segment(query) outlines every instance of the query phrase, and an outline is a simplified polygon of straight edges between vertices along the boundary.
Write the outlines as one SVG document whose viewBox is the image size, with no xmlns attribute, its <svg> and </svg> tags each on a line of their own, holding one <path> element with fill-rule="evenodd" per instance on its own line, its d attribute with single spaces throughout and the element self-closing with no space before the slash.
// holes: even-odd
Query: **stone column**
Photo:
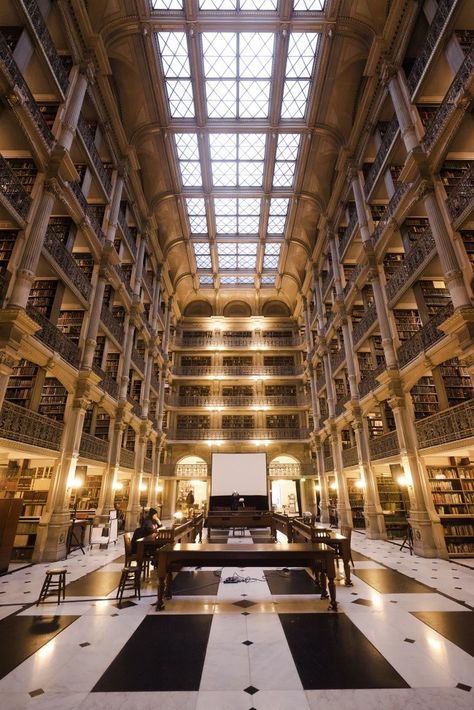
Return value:
<svg viewBox="0 0 474 710">
<path fill-rule="evenodd" d="M 410 502 L 410 512 L 409 519 L 413 532 L 415 554 L 426 557 L 436 557 L 447 558 L 443 529 L 438 517 L 435 512 L 429 483 L 418 458 L 416 439 L 416 432 L 413 419 L 408 413 L 405 399 L 400 382 L 392 382 L 390 388 L 393 394 L 388 401 L 393 412 L 400 449 L 400 460 L 403 470 L 408 482 L 408 491 Z"/>
<path fill-rule="evenodd" d="M 130 491 L 126 515 L 126 528 L 130 530 L 134 529 L 137 525 L 141 512 L 140 497 L 141 499 L 140 490 L 143 479 L 143 468 L 145 453 L 147 430 L 147 422 L 141 422 L 140 431 L 136 436 L 135 441 L 135 464 L 130 483 Z"/>
<path fill-rule="evenodd" d="M 333 462 L 333 466 L 338 488 L 338 497 L 337 506 L 339 527 L 343 525 L 353 526 L 352 512 L 348 494 L 347 481 L 345 475 L 342 459 L 342 444 L 340 434 L 337 430 L 335 424 L 330 424 L 331 436 L 331 443 Z"/>
<path fill-rule="evenodd" d="M 135 323 L 131 312 L 129 320 L 128 329 L 126 334 L 124 350 L 123 352 L 119 394 L 119 401 L 123 402 L 127 401 L 127 390 L 129 379 L 129 373 L 131 361 L 131 356 L 135 331 Z"/>
<path fill-rule="evenodd" d="M 162 346 L 163 355 L 167 356 L 168 354 L 170 333 L 171 327 L 172 311 L 173 299 L 173 295 L 170 295 L 167 304 L 165 319 L 165 326 L 163 335 Z"/>
<path fill-rule="evenodd" d="M 351 424 L 355 435 L 359 466 L 360 478 L 365 483 L 364 492 L 364 515 L 366 522 L 366 536 L 370 539 L 386 539 L 386 535 L 385 522 L 380 501 L 376 476 L 371 465 L 370 459 L 367 428 L 364 424 L 362 413 L 359 407 L 353 408 L 354 420 Z"/>
<path fill-rule="evenodd" d="M 308 353 L 312 351 L 313 345 L 313 339 L 311 329 L 311 324 L 309 310 L 309 304 L 307 300 L 306 296 L 302 295 L 303 312 L 304 316 L 305 330 L 306 345 Z"/>
<path fill-rule="evenodd" d="M 419 147 L 419 141 L 416 132 L 405 97 L 400 85 L 397 66 L 389 62 L 385 62 L 382 68 L 382 78 L 388 89 L 390 94 L 400 128 L 402 139 L 408 154 L 414 149 Z"/>
<path fill-rule="evenodd" d="M 148 417 L 150 397 L 151 378 L 153 370 L 154 361 L 157 353 L 156 349 L 153 345 L 148 351 L 148 356 L 146 362 L 146 366 L 144 384 L 142 392 L 142 418 L 146 419 Z"/>
<path fill-rule="evenodd" d="M 142 234 L 137 254 L 135 276 L 134 283 L 134 287 L 133 291 L 135 296 L 139 297 L 143 272 L 145 251 L 146 241 L 145 236 Z"/>
<path fill-rule="evenodd" d="M 124 181 L 126 170 L 125 163 L 121 163 L 117 172 L 110 209 L 109 211 L 108 222 L 106 237 L 106 242 L 113 245 L 116 234 L 120 208 L 121 199 L 123 191 Z"/>
<path fill-rule="evenodd" d="M 166 364 L 161 367 L 160 374 L 159 386 L 160 384 L 159 395 L 157 405 L 157 427 L 159 432 L 163 431 L 162 430 L 165 410 L 164 405 L 165 387 L 167 371 L 167 366 Z"/>
<path fill-rule="evenodd" d="M 322 445 L 319 437 L 316 437 L 315 444 L 316 458 L 317 468 L 319 476 L 320 494 L 320 523 L 330 524 L 329 503 L 329 492 L 328 477 L 325 471 L 324 464 L 324 454 Z"/>
<path fill-rule="evenodd" d="M 65 151 L 69 152 L 74 139 L 79 118 L 89 81 L 92 76 L 93 64 L 85 64 L 80 66 L 79 70 L 76 74 L 75 81 L 71 88 L 66 101 L 66 106 L 62 122 L 58 143 Z"/>
<path fill-rule="evenodd" d="M 87 333 L 83 354 L 81 369 L 85 369 L 90 370 L 92 367 L 95 350 L 97 343 L 97 335 L 99 328 L 105 288 L 109 275 L 107 260 L 103 259 L 99 272 L 91 307 Z"/>
<path fill-rule="evenodd" d="M 453 243 L 447 230 L 435 193 L 433 182 L 424 179 L 420 187 L 419 195 L 423 200 L 429 222 L 443 273 L 443 278 L 449 291 L 454 308 L 472 306 L 463 278 L 461 269 L 459 265 Z"/>
<path fill-rule="evenodd" d="M 97 517 L 104 516 L 108 516 L 109 511 L 113 508 L 115 494 L 114 485 L 116 482 L 120 464 L 120 456 L 122 444 L 123 434 L 125 428 L 124 411 L 123 407 L 119 407 L 116 412 L 115 420 L 113 425 L 112 438 L 109 450 L 109 460 L 103 476 L 98 505 L 96 513 Z"/>
<path fill-rule="evenodd" d="M 66 555 L 67 537 L 70 524 L 69 499 L 71 484 L 75 474 L 79 454 L 82 431 L 85 414 L 90 398 L 90 389 L 86 382 L 79 380 L 71 407 L 67 407 L 61 447 L 61 455 L 55 466 L 48 495 L 47 504 L 39 525 L 33 560 L 35 562 L 47 562 L 64 559 Z"/>
</svg>

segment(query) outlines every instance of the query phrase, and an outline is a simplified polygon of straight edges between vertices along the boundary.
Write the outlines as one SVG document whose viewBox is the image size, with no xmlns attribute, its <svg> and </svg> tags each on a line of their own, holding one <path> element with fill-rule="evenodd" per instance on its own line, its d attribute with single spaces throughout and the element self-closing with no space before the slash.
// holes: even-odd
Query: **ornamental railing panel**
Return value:
<svg viewBox="0 0 474 710">
<path fill-rule="evenodd" d="M 135 348 L 132 349 L 131 358 L 133 363 L 135 364 L 142 374 L 144 374 L 145 370 L 145 361 L 140 352 Z"/>
<path fill-rule="evenodd" d="M 344 413 L 346 410 L 344 405 L 350 400 L 350 396 L 351 395 L 347 394 L 340 398 L 337 398 L 337 400 L 335 404 L 335 415 L 338 416 Z"/>
<path fill-rule="evenodd" d="M 78 128 L 79 134 L 88 152 L 97 174 L 107 195 L 110 195 L 111 187 L 111 182 L 107 171 L 103 163 L 95 144 L 94 138 L 86 121 L 83 116 L 79 116 L 78 123 Z"/>
<path fill-rule="evenodd" d="M 344 297 L 346 297 L 352 288 L 360 274 L 364 269 L 367 263 L 361 262 L 356 265 L 351 274 L 343 290 Z"/>
<path fill-rule="evenodd" d="M 334 470 L 334 468 L 333 455 L 324 458 L 324 468 L 325 472 L 329 472 Z"/>
<path fill-rule="evenodd" d="M 133 291 L 130 284 L 130 279 L 128 275 L 127 275 L 119 264 L 114 265 L 114 269 L 120 281 L 125 288 L 130 298 L 133 299 Z"/>
<path fill-rule="evenodd" d="M 400 297 L 410 286 L 414 280 L 427 264 L 436 254 L 436 245 L 430 228 L 428 227 L 418 238 L 415 245 L 407 252 L 403 261 L 392 275 L 386 286 L 386 292 L 389 302 L 393 301 L 396 297 Z"/>
<path fill-rule="evenodd" d="M 459 95 L 464 92 L 467 82 L 471 79 L 474 68 L 474 49 L 472 44 L 470 50 L 448 90 L 443 100 L 426 130 L 423 142 L 426 152 L 430 151 L 433 145 L 440 135 L 446 126 L 451 116 L 457 107 Z"/>
<path fill-rule="evenodd" d="M 124 448 L 121 448 L 120 455 L 120 465 L 130 469 L 134 469 L 135 463 L 135 454 L 134 452 Z"/>
<path fill-rule="evenodd" d="M 136 258 L 137 252 L 137 247 L 131 231 L 126 221 L 125 216 L 122 211 L 119 211 L 118 222 L 121 228 L 124 237 L 130 251 L 132 255 Z"/>
<path fill-rule="evenodd" d="M 336 371 L 345 360 L 346 359 L 344 346 L 341 349 L 330 357 L 332 374 L 334 375 Z"/>
<path fill-rule="evenodd" d="M 374 161 L 367 176 L 364 187 L 365 196 L 368 198 L 380 173 L 382 167 L 389 153 L 397 135 L 399 128 L 398 120 L 395 114 L 389 123 L 383 136 L 382 141 Z"/>
<path fill-rule="evenodd" d="M 390 200 L 385 211 L 374 232 L 372 237 L 374 244 L 377 242 L 385 230 L 395 213 L 399 205 L 406 193 L 410 190 L 412 184 L 410 181 L 405 183 L 401 183 L 400 185 Z"/>
<path fill-rule="evenodd" d="M 115 399 L 118 399 L 119 391 L 119 385 L 117 381 L 109 374 L 104 371 L 99 367 L 93 364 L 92 369 L 101 379 L 98 386 L 102 389 Z"/>
<path fill-rule="evenodd" d="M 148 473 L 150 473 L 152 472 L 153 462 L 151 458 L 144 457 L 143 468 L 143 470 Z"/>
<path fill-rule="evenodd" d="M 88 278 L 84 272 L 77 264 L 70 252 L 66 248 L 61 241 L 57 238 L 52 229 L 48 228 L 45 237 L 44 246 L 47 251 L 53 258 L 64 274 L 74 285 L 85 299 L 89 299 L 92 288 Z"/>
<path fill-rule="evenodd" d="M 102 230 L 101 225 L 96 215 L 91 208 L 78 182 L 68 182 L 69 185 L 84 213 L 88 219 L 96 235 L 100 241 L 105 241 L 105 236 Z"/>
<path fill-rule="evenodd" d="M 121 345 L 123 345 L 125 334 L 122 326 L 116 319 L 108 308 L 104 304 L 101 310 L 101 314 L 100 318 L 103 325 L 107 328 L 110 333 L 117 341 Z"/>
<path fill-rule="evenodd" d="M 178 366 L 172 367 L 171 371 L 173 375 L 177 375 L 195 377 L 210 375 L 235 376 L 256 376 L 260 375 L 281 376 L 298 376 L 304 373 L 302 368 L 295 366 L 264 366 L 252 365 L 230 366 Z"/>
<path fill-rule="evenodd" d="M 474 209 L 474 161 L 463 178 L 451 191 L 447 200 L 448 209 L 454 224 L 461 224 L 469 215 Z"/>
<path fill-rule="evenodd" d="M 38 311 L 31 305 L 27 305 L 26 310 L 27 314 L 37 323 L 41 326 L 40 330 L 35 333 L 34 337 L 38 339 L 54 352 L 57 352 L 63 359 L 74 367 L 79 369 L 80 361 L 80 352 L 77 345 L 73 342 L 54 325 L 50 322 L 48 318 Z"/>
<path fill-rule="evenodd" d="M 10 402 L 4 401 L 0 414 L 0 437 L 11 440 L 56 451 L 60 451 L 61 440 L 63 429 L 63 424 L 52 419 L 34 412 Z"/>
<path fill-rule="evenodd" d="M 426 324 L 399 347 L 397 353 L 400 368 L 404 367 L 421 353 L 424 352 L 445 336 L 444 332 L 437 327 L 446 320 L 453 312 L 453 305 L 450 303 L 433 316 Z"/>
<path fill-rule="evenodd" d="M 348 467 L 353 466 L 358 464 L 358 455 L 357 446 L 356 446 L 342 450 L 342 459 L 343 465 Z"/>
<path fill-rule="evenodd" d="M 109 441 L 96 437 L 85 432 L 83 432 L 81 438 L 79 450 L 80 455 L 84 457 L 99 461 L 107 462 L 108 460 Z"/>
<path fill-rule="evenodd" d="M 316 471 L 313 464 L 285 463 L 271 462 L 268 469 L 269 476 L 276 477 L 298 477 L 304 475 L 316 475 Z"/>
<path fill-rule="evenodd" d="M 448 21 L 457 3 L 457 0 L 439 0 L 437 10 L 427 33 L 424 44 L 420 53 L 417 57 L 409 74 L 407 80 L 407 85 L 411 96 L 413 95 L 423 76 L 431 58 L 442 36 L 444 28 Z"/>
<path fill-rule="evenodd" d="M 50 34 L 36 0 L 21 0 L 22 4 L 24 5 L 31 20 L 30 27 L 36 35 L 43 49 L 49 64 L 64 95 L 66 94 L 69 83 L 68 77 L 61 60 L 55 48 Z"/>
<path fill-rule="evenodd" d="M 351 216 L 342 238 L 339 243 L 339 253 L 341 259 L 351 239 L 356 227 L 358 223 L 358 218 L 357 213 L 358 212 L 354 211 Z"/>
<path fill-rule="evenodd" d="M 397 433 L 395 430 L 387 433 L 370 440 L 369 443 L 369 448 L 371 459 L 377 459 L 388 458 L 399 454 L 399 445 Z"/>
<path fill-rule="evenodd" d="M 26 222 L 27 217 L 32 201 L 30 195 L 27 193 L 22 184 L 1 154 L 0 156 L 0 193 L 20 217 Z"/>
<path fill-rule="evenodd" d="M 54 139 L 52 134 L 30 90 L 28 85 L 14 60 L 13 55 L 4 36 L 0 32 L 0 64 L 18 93 L 21 93 L 22 102 L 29 112 L 31 117 L 48 148 L 52 147 Z"/>
<path fill-rule="evenodd" d="M 371 326 L 376 322 L 377 318 L 377 312 L 375 302 L 367 311 L 365 315 L 359 322 L 354 325 L 352 333 L 352 338 L 354 347 L 365 337 L 366 337 Z"/>
<path fill-rule="evenodd" d="M 182 428 L 178 430 L 171 430 L 167 432 L 167 440 L 192 440 L 225 441 L 239 440 L 250 441 L 262 441 L 269 440 L 273 441 L 284 440 L 304 440 L 309 438 L 310 430 L 305 428 L 265 429 L 250 429 L 246 428 L 220 429 L 186 429 Z"/>
<path fill-rule="evenodd" d="M 472 438 L 474 437 L 474 398 L 453 407 L 420 420 L 415 423 L 418 445 L 420 449 Z"/>
</svg>

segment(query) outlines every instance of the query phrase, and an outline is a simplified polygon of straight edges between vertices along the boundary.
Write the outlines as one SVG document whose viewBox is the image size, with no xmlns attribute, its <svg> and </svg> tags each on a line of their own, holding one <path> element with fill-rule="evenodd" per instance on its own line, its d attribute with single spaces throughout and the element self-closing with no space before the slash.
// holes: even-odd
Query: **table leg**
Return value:
<svg viewBox="0 0 474 710">
<path fill-rule="evenodd" d="M 327 589 L 327 578 L 326 573 L 325 571 L 321 571 L 319 575 L 321 591 L 321 595 L 320 597 L 321 599 L 325 599 L 329 598 L 329 595 Z"/>
<path fill-rule="evenodd" d="M 172 572 L 168 571 L 166 575 L 166 579 L 165 588 L 164 594 L 166 599 L 171 599 L 172 597 Z"/>
<path fill-rule="evenodd" d="M 165 577 L 161 576 L 158 579 L 158 585 L 157 598 L 156 611 L 163 610 L 165 607 L 163 600 L 165 584 Z"/>
<path fill-rule="evenodd" d="M 349 560 L 344 559 L 343 562 L 345 577 L 345 586 L 353 586 L 350 575 L 350 565 Z"/>
<path fill-rule="evenodd" d="M 330 604 L 329 609 L 336 611 L 337 611 L 336 591 L 334 578 L 329 578 L 328 581 L 329 590 Z"/>
</svg>

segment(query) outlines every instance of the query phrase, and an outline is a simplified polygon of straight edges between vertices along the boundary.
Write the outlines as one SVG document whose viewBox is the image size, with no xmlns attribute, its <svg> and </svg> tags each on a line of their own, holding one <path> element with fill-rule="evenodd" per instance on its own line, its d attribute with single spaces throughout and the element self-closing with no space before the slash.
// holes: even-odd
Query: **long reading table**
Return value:
<svg viewBox="0 0 474 710">
<path fill-rule="evenodd" d="M 211 540 L 211 529 L 222 529 L 265 528 L 272 528 L 272 536 L 274 536 L 272 522 L 273 516 L 270 511 L 249 511 L 242 510 L 238 511 L 219 512 L 210 511 L 206 519 L 205 525 L 207 529 L 207 538 Z"/>
<path fill-rule="evenodd" d="M 227 566 L 238 563 L 240 567 L 310 567 L 321 587 L 321 599 L 330 598 L 330 610 L 337 610 L 335 583 L 335 550 L 325 543 L 237 544 L 180 543 L 165 545 L 157 550 L 155 557 L 157 567 L 158 583 L 157 610 L 164 609 L 164 598 L 172 598 L 172 573 L 186 566 Z"/>
</svg>

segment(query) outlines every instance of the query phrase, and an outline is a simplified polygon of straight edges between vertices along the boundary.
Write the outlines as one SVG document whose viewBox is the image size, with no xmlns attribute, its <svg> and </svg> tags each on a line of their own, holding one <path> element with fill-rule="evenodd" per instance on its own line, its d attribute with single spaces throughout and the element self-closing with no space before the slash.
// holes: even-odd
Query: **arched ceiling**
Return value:
<svg viewBox="0 0 474 710">
<path fill-rule="evenodd" d="M 284 301 L 294 308 L 316 242 L 318 220 L 325 214 L 335 180 L 338 157 L 348 142 L 363 72 L 373 39 L 385 23 L 387 2 L 360 0 L 163 0 L 116 0 L 103 3 L 90 2 L 88 8 L 91 24 L 104 40 L 125 133 L 138 158 L 140 178 L 149 209 L 157 224 L 160 244 L 181 311 L 192 298 L 240 299 L 261 304 L 285 294 Z"/>
</svg>

